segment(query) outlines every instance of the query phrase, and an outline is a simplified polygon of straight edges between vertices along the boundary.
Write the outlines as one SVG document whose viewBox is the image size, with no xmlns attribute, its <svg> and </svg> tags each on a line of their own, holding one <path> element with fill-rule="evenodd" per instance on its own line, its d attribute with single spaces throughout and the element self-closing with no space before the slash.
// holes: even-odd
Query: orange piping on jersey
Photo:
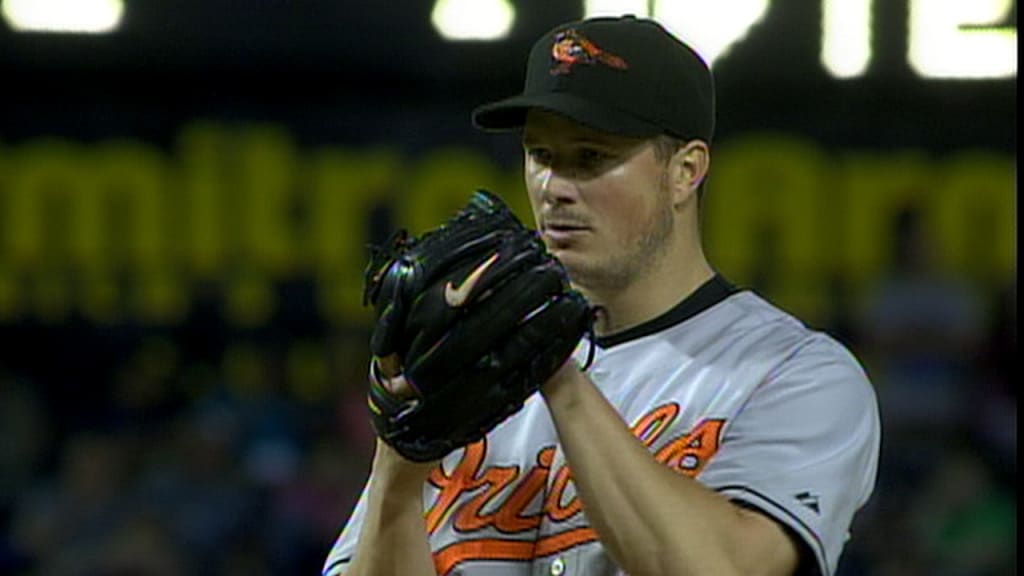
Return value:
<svg viewBox="0 0 1024 576">
<path fill-rule="evenodd" d="M 537 542 L 534 557 L 540 557 L 558 553 L 572 548 L 576 546 L 599 540 L 596 531 L 590 528 L 580 527 L 542 538 Z"/>
<path fill-rule="evenodd" d="M 438 574 L 442 576 L 446 575 L 458 564 L 468 560 L 493 560 L 524 561 L 532 559 L 533 555 L 534 545 L 533 541 L 522 541 L 491 538 L 471 540 L 457 542 L 434 553 L 433 557 L 435 568 Z"/>
<path fill-rule="evenodd" d="M 487 538 L 457 542 L 434 553 L 434 565 L 438 574 L 444 576 L 460 563 L 471 560 L 487 560 L 530 561 L 535 558 L 555 554 L 599 539 L 594 529 L 581 527 L 545 537 L 536 542 Z"/>
</svg>

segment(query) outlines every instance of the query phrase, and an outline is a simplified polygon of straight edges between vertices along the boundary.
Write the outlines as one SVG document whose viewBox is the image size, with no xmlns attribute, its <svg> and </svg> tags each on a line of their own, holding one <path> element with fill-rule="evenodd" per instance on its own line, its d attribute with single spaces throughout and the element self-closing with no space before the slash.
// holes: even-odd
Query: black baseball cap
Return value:
<svg viewBox="0 0 1024 576">
<path fill-rule="evenodd" d="M 593 18 L 561 25 L 551 30 L 535 43 L 529 55 L 524 89 L 521 94 L 479 107 L 472 114 L 473 125 L 484 130 L 510 130 L 523 127 L 528 109 L 537 108 L 553 112 L 602 131 L 629 136 L 645 137 L 666 134 L 684 139 L 700 139 L 710 143 L 714 130 L 715 105 L 713 79 L 708 66 L 697 53 L 654 20 L 623 16 Z"/>
</svg>

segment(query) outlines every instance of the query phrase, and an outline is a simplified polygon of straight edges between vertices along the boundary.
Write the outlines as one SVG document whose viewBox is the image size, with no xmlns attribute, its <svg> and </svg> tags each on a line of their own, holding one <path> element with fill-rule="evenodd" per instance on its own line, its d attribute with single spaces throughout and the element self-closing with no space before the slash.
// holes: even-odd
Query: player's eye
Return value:
<svg viewBox="0 0 1024 576">
<path fill-rule="evenodd" d="M 595 148 L 583 148 L 579 150 L 578 155 L 579 162 L 582 167 L 591 169 L 599 167 L 609 160 L 610 160 L 612 156 L 606 152 Z"/>
<path fill-rule="evenodd" d="M 551 164 L 552 158 L 551 152 L 547 149 L 534 147 L 526 150 L 527 155 L 536 163 L 547 166 Z"/>
</svg>

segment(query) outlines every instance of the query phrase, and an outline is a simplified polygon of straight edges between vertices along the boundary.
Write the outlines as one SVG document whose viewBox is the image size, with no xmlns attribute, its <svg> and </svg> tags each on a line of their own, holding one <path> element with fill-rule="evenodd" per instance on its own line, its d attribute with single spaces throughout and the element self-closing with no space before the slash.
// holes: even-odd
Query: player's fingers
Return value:
<svg viewBox="0 0 1024 576">
<path fill-rule="evenodd" d="M 412 397 L 416 394 L 416 390 L 407 380 L 401 372 L 401 364 L 397 355 L 393 354 L 388 356 L 374 359 L 370 377 L 390 394 L 400 400 Z"/>
<path fill-rule="evenodd" d="M 385 379 L 383 383 L 386 389 L 392 394 L 399 398 L 407 398 L 416 394 L 415 390 L 406 379 L 404 375 L 400 374 L 394 377 Z"/>
<path fill-rule="evenodd" d="M 401 361 L 397 354 L 390 354 L 376 359 L 380 369 L 380 373 L 382 377 L 389 378 L 396 376 L 401 372 Z"/>
</svg>

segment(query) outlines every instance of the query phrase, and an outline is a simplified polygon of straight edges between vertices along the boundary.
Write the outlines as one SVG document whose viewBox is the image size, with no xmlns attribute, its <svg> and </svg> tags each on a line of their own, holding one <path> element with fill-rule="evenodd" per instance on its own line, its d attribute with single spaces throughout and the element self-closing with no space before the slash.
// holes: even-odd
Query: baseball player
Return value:
<svg viewBox="0 0 1024 576">
<path fill-rule="evenodd" d="M 433 459 L 394 441 L 379 440 L 370 480 L 325 563 L 324 575 L 629 575 L 835 574 L 853 516 L 873 491 L 881 430 L 875 396 L 862 367 L 842 345 L 717 274 L 703 254 L 698 225 L 699 200 L 709 168 L 714 119 L 713 79 L 702 59 L 652 20 L 623 17 L 590 19 L 561 25 L 542 37 L 530 52 L 523 93 L 475 110 L 474 124 L 486 130 L 522 130 L 526 187 L 540 237 L 596 312 L 593 331 L 518 409 L 479 439 Z M 403 373 L 377 355 L 372 380 L 399 395 L 419 393 L 410 363 Z M 459 272 L 442 290 L 458 304 L 503 256 L 492 256 Z M 388 409 L 371 399 L 372 411 Z"/>
</svg>

